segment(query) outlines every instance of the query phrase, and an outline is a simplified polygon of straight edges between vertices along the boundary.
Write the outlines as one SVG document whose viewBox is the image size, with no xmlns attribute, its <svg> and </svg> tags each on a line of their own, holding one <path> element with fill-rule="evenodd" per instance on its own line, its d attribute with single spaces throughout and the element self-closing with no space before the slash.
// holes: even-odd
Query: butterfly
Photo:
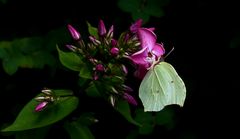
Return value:
<svg viewBox="0 0 240 139">
<path fill-rule="evenodd" d="M 178 105 L 183 106 L 186 96 L 186 88 L 184 83 L 172 65 L 166 62 L 162 61 L 150 68 L 144 77 L 140 85 L 139 92 L 139 96 L 142 102 L 144 107 L 144 111 L 158 111 L 162 110 L 165 106 L 173 104 L 177 104 Z"/>
</svg>

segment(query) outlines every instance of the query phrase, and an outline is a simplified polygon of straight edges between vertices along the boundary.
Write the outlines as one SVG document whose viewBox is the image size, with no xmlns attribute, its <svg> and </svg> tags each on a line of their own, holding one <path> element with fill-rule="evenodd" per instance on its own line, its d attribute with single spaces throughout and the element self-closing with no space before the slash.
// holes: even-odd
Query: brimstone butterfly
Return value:
<svg viewBox="0 0 240 139">
<path fill-rule="evenodd" d="M 186 96 L 186 88 L 184 83 L 172 65 L 166 62 L 161 62 L 159 63 L 150 68 L 144 77 L 140 85 L 139 92 L 139 96 L 142 102 L 144 107 L 144 111 L 158 111 L 162 110 L 165 106 L 173 104 L 177 104 L 178 105 L 183 106 Z"/>
</svg>

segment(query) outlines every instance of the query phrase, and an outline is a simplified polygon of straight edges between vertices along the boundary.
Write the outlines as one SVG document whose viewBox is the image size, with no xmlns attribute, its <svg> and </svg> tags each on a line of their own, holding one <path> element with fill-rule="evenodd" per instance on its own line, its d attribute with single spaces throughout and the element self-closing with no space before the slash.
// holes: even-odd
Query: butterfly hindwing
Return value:
<svg viewBox="0 0 240 139">
<path fill-rule="evenodd" d="M 183 106 L 185 100 L 186 94 L 186 89 L 184 83 L 175 70 L 172 65 L 166 62 L 160 62 L 160 63 L 156 65 L 148 71 L 141 83 L 140 85 L 139 92 L 139 96 L 142 102 L 144 107 L 144 111 L 159 111 L 163 109 L 166 105 L 177 104 L 181 106 Z"/>
</svg>

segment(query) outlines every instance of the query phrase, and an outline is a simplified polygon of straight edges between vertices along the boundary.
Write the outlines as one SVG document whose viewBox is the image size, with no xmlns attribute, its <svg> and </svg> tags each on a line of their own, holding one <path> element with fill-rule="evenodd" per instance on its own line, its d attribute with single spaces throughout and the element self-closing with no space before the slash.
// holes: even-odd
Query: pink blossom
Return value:
<svg viewBox="0 0 240 139">
<path fill-rule="evenodd" d="M 156 35 L 150 30 L 145 28 L 139 28 L 137 32 L 138 38 L 140 42 L 140 45 L 141 49 L 135 53 L 133 53 L 130 57 L 131 60 L 136 64 L 141 66 L 145 68 L 148 68 L 163 55 L 165 51 L 163 45 L 164 44 L 160 44 L 156 43 L 156 39 L 157 39 Z"/>
</svg>

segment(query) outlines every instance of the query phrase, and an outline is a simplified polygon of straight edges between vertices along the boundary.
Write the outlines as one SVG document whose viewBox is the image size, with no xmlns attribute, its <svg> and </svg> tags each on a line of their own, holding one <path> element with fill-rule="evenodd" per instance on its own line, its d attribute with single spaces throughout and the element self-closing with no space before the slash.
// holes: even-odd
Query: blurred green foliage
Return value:
<svg viewBox="0 0 240 139">
<path fill-rule="evenodd" d="M 7 3 L 8 0 L 0 0 L 0 5 L 2 3 L 3 4 Z"/>
<path fill-rule="evenodd" d="M 20 68 L 37 68 L 41 69 L 45 66 L 48 66 L 52 68 L 56 68 L 57 64 L 56 51 L 56 44 L 63 43 L 64 41 L 66 42 L 70 40 L 70 36 L 66 35 L 65 35 L 67 30 L 65 28 L 61 28 L 61 29 L 54 30 L 49 32 L 49 33 L 44 36 L 38 37 L 33 37 L 17 38 L 11 41 L 0 41 L 0 59 L 2 59 L 3 70 L 10 75 L 13 75 Z"/>
<path fill-rule="evenodd" d="M 130 13 L 134 21 L 135 20 L 142 18 L 144 22 L 148 22 L 151 16 L 160 18 L 160 17 L 164 16 L 164 6 L 166 6 L 169 2 L 169 0 L 119 0 L 118 3 L 119 8 L 125 12 L 126 12 Z"/>
</svg>

